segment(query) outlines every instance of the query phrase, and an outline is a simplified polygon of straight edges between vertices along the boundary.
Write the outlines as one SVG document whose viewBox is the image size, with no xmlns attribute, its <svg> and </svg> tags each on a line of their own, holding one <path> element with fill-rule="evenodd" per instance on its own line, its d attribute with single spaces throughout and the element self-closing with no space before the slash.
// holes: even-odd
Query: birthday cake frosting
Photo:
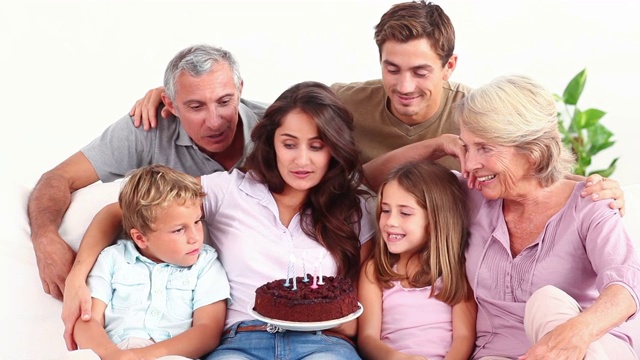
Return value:
<svg viewBox="0 0 640 360">
<path fill-rule="evenodd" d="M 327 276 L 319 281 L 312 281 L 312 276 L 307 275 L 306 282 L 304 277 L 294 277 L 290 279 L 280 279 L 269 282 L 256 289 L 254 310 L 262 316 L 278 320 L 298 322 L 314 322 L 338 319 L 353 313 L 359 308 L 356 290 L 351 281 L 341 277 Z"/>
</svg>

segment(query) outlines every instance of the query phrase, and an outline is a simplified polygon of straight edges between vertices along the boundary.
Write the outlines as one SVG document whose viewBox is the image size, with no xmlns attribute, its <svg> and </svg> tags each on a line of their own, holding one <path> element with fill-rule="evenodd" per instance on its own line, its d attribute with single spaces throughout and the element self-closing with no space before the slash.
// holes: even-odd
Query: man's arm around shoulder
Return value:
<svg viewBox="0 0 640 360">
<path fill-rule="evenodd" d="M 75 191 L 99 180 L 97 173 L 88 159 L 81 152 L 77 152 L 51 170 L 43 174 L 34 188 L 30 196 L 27 209 L 31 230 L 31 238 L 34 248 L 40 276 L 44 291 L 58 300 L 62 300 L 64 289 L 65 280 L 72 266 L 75 255 L 74 251 L 60 236 L 58 231 L 65 213 L 71 201 L 71 194 Z"/>
</svg>

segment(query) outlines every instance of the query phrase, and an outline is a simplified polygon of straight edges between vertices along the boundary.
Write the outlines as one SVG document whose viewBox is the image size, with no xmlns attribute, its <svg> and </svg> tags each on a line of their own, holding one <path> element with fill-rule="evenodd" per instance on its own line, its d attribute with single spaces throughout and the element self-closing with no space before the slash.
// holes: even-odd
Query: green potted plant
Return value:
<svg viewBox="0 0 640 360">
<path fill-rule="evenodd" d="M 592 158 L 601 151 L 610 147 L 616 142 L 611 139 L 614 134 L 599 122 L 605 114 L 603 110 L 592 108 L 583 111 L 578 108 L 577 104 L 583 91 L 587 77 L 586 69 L 582 69 L 567 85 L 562 96 L 553 94 L 559 106 L 558 117 L 559 129 L 563 136 L 563 141 L 572 151 L 576 157 L 575 174 L 586 176 L 596 173 L 604 177 L 609 177 L 615 171 L 618 158 L 613 159 L 608 168 L 591 171 L 586 171 L 592 162 Z"/>
</svg>

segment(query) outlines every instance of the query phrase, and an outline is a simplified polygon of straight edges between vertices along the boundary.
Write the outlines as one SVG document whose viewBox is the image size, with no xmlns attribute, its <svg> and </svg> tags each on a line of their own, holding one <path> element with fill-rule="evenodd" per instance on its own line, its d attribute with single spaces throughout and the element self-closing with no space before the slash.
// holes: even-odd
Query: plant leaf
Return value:
<svg viewBox="0 0 640 360">
<path fill-rule="evenodd" d="M 604 111 L 597 109 L 591 108 L 582 112 L 583 119 L 581 119 L 582 121 L 583 126 L 587 128 L 593 126 L 600 121 L 600 119 L 606 114 Z"/>
<path fill-rule="evenodd" d="M 601 151 L 606 149 L 609 148 L 615 144 L 615 141 L 608 141 L 608 142 L 600 144 L 596 145 L 598 146 L 592 145 L 588 152 L 592 157 Z"/>
<path fill-rule="evenodd" d="M 573 77 L 566 87 L 562 97 L 552 94 L 556 102 L 557 112 L 558 129 L 562 137 L 563 144 L 572 152 L 575 157 L 574 173 L 583 176 L 587 173 L 587 169 L 592 163 L 592 158 L 600 152 L 614 145 L 615 141 L 611 140 L 613 135 L 600 121 L 606 113 L 599 109 L 592 108 L 582 111 L 576 105 L 584 89 L 587 77 L 586 67 Z M 597 170 L 589 173 L 599 173 L 603 176 L 610 176 L 616 168 L 617 157 L 607 169 Z"/>
<path fill-rule="evenodd" d="M 566 143 L 568 143 L 568 141 L 565 141 L 566 139 L 569 135 L 568 131 L 565 128 L 563 123 L 559 121 L 558 124 L 558 129 L 560 133 L 561 133 L 563 137 L 563 141 Z"/>
<path fill-rule="evenodd" d="M 615 158 L 610 164 L 608 168 L 589 172 L 589 175 L 596 174 L 598 174 L 604 177 L 608 177 L 612 175 L 612 174 L 616 169 L 616 164 L 619 158 Z"/>
<path fill-rule="evenodd" d="M 575 133 L 580 133 L 580 129 L 581 130 L 585 128 L 585 118 L 584 113 L 577 108 L 576 107 L 572 117 L 570 126 L 569 131 L 573 131 Z"/>
<path fill-rule="evenodd" d="M 581 95 L 585 85 L 587 77 L 586 67 L 580 72 L 569 82 L 564 91 L 563 95 L 563 99 L 566 104 L 576 105 Z"/>
<path fill-rule="evenodd" d="M 591 156 L 592 156 L 603 150 L 612 146 L 616 142 L 609 139 L 613 136 L 613 133 L 600 123 L 596 123 L 595 125 L 587 129 L 587 137 L 590 141 L 590 144 L 586 152 Z"/>
<path fill-rule="evenodd" d="M 574 174 L 583 176 L 587 176 L 586 174 L 586 170 L 585 168 L 580 166 L 576 164 L 576 165 L 573 171 Z"/>
</svg>

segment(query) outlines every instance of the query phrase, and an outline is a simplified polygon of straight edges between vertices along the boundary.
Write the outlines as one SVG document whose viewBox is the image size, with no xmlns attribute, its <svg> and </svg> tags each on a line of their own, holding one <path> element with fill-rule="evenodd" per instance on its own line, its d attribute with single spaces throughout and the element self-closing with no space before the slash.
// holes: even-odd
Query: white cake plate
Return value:
<svg viewBox="0 0 640 360">
<path fill-rule="evenodd" d="M 298 331 L 316 331 L 329 329 L 341 324 L 355 319 L 361 315 L 363 311 L 363 308 L 362 304 L 358 302 L 358 310 L 344 317 L 337 319 L 325 321 L 311 322 L 300 322 L 286 321 L 269 318 L 261 315 L 254 310 L 253 311 L 254 302 L 250 302 L 248 309 L 249 313 L 255 318 L 266 323 L 271 324 L 285 330 Z"/>
</svg>

